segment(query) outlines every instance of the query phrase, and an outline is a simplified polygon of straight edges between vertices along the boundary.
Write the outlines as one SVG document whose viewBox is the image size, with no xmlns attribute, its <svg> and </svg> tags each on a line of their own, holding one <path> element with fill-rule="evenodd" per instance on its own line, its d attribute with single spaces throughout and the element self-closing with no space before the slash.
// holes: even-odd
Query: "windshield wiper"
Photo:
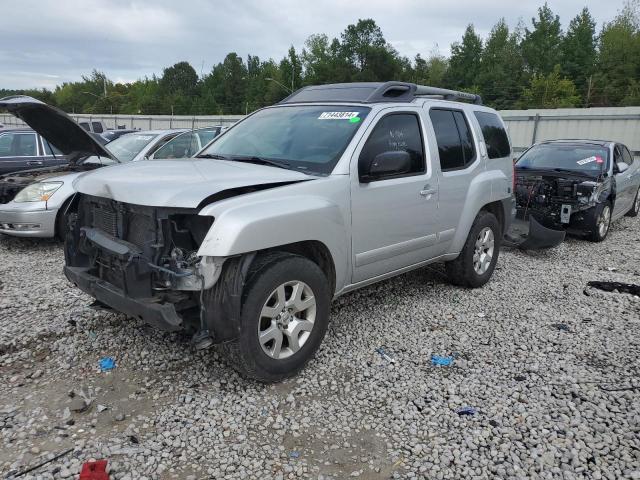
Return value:
<svg viewBox="0 0 640 480">
<path fill-rule="evenodd" d="M 223 155 L 217 154 L 210 154 L 206 153 L 204 154 L 198 155 L 197 158 L 207 158 L 211 159 L 228 160 L 232 160 L 231 158 Z"/>
</svg>

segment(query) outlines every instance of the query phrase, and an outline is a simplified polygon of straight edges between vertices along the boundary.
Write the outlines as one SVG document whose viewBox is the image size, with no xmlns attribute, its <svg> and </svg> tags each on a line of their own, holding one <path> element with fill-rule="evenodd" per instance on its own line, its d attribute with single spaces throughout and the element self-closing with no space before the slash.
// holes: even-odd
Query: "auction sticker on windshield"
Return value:
<svg viewBox="0 0 640 480">
<path fill-rule="evenodd" d="M 322 112 L 318 118 L 324 120 L 350 120 L 354 118 L 358 117 L 360 112 Z"/>
<path fill-rule="evenodd" d="M 594 162 L 599 163 L 599 164 L 604 162 L 603 161 L 602 157 L 598 156 L 593 156 L 582 159 L 575 162 L 579 165 L 583 165 Z"/>
</svg>

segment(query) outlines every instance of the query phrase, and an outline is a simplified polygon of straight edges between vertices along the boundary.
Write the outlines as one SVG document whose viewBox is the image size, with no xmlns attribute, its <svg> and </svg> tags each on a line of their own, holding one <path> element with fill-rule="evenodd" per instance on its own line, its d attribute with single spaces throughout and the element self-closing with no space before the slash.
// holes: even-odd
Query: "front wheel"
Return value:
<svg viewBox="0 0 640 480">
<path fill-rule="evenodd" d="M 331 298 L 328 279 L 318 265 L 304 257 L 276 251 L 257 259 L 250 270 L 249 279 L 244 293 L 239 337 L 225 345 L 229 359 L 242 374 L 262 382 L 277 382 L 298 372 L 315 354 L 327 330 Z"/>
<path fill-rule="evenodd" d="M 594 216 L 593 223 L 591 227 L 591 232 L 589 239 L 594 242 L 600 242 L 604 240 L 609 232 L 611 221 L 611 204 L 608 200 L 607 202 L 597 206 L 596 214 Z"/>
<path fill-rule="evenodd" d="M 627 216 L 634 217 L 638 216 L 640 212 L 640 187 L 636 193 L 631 209 L 626 213 Z"/>
<path fill-rule="evenodd" d="M 502 238 L 500 224 L 492 213 L 485 211 L 480 211 L 473 224 L 462 250 L 456 259 L 445 264 L 445 269 L 452 284 L 473 288 L 479 287 L 487 283 L 493 273 L 498 257 Z"/>
</svg>

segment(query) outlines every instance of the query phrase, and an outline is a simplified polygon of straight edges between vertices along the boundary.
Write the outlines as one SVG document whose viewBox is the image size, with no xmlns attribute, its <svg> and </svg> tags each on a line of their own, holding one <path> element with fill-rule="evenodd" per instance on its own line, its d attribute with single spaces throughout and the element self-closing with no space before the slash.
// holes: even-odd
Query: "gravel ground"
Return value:
<svg viewBox="0 0 640 480">
<path fill-rule="evenodd" d="M 195 353 L 184 336 L 160 332 L 120 315 L 87 309 L 90 299 L 71 287 L 62 274 L 63 250 L 58 243 L 0 237 L 0 448 L 0 474 L 8 477 L 71 449 L 66 455 L 19 478 L 77 478 L 82 462 L 107 457 L 112 479 L 289 478 L 334 479 L 356 477 L 363 479 L 412 478 L 640 478 L 640 299 L 631 295 L 584 288 L 588 280 L 613 280 L 640 284 L 640 221 L 626 217 L 614 225 L 608 239 L 599 245 L 572 238 L 553 251 L 530 253 L 503 249 L 493 280 L 484 288 L 471 291 L 448 286 L 439 267 L 423 269 L 348 295 L 334 302 L 330 329 L 318 355 L 298 377 L 277 385 L 263 385 L 238 377 L 215 349 Z M 117 369 L 104 374 L 98 368 L 98 360 L 106 355 L 116 358 Z M 432 366 L 430 355 L 456 355 L 452 366 Z M 458 415 L 461 407 L 474 407 L 474 415 Z M 384 344 L 388 359 L 375 352 Z"/>
</svg>

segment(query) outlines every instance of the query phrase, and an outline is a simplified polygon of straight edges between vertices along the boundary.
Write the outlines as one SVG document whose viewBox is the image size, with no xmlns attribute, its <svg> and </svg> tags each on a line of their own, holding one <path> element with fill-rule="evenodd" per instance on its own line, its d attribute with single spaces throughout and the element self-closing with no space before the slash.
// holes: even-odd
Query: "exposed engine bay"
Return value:
<svg viewBox="0 0 640 480">
<path fill-rule="evenodd" d="M 40 168 L 13 173 L 0 176 L 0 204 L 8 203 L 13 200 L 20 191 L 32 183 L 74 172 L 83 172 L 92 170 L 101 166 L 99 163 L 84 163 L 80 164 L 71 164 L 47 168 Z"/>
<path fill-rule="evenodd" d="M 195 254 L 213 222 L 213 217 L 199 216 L 196 209 L 160 208 L 134 205 L 86 195 L 77 195 L 73 202 L 69 219 L 70 230 L 65 243 L 65 254 L 67 266 L 71 266 L 121 292 L 127 297 L 156 305 L 171 304 L 181 315 L 180 321 L 186 318 L 198 319 L 201 306 L 201 294 L 215 283 L 215 277 L 220 271 L 210 258 L 202 259 Z"/>
<path fill-rule="evenodd" d="M 596 206 L 607 199 L 611 191 L 611 179 L 603 175 L 596 177 L 592 177 L 565 172 L 544 171 L 526 172 L 516 168 L 515 181 L 515 192 L 517 212 L 517 218 L 521 220 L 528 220 L 529 216 L 534 217 L 539 223 L 548 228 L 559 229 L 575 228 L 582 229 L 592 217 Z"/>
</svg>

